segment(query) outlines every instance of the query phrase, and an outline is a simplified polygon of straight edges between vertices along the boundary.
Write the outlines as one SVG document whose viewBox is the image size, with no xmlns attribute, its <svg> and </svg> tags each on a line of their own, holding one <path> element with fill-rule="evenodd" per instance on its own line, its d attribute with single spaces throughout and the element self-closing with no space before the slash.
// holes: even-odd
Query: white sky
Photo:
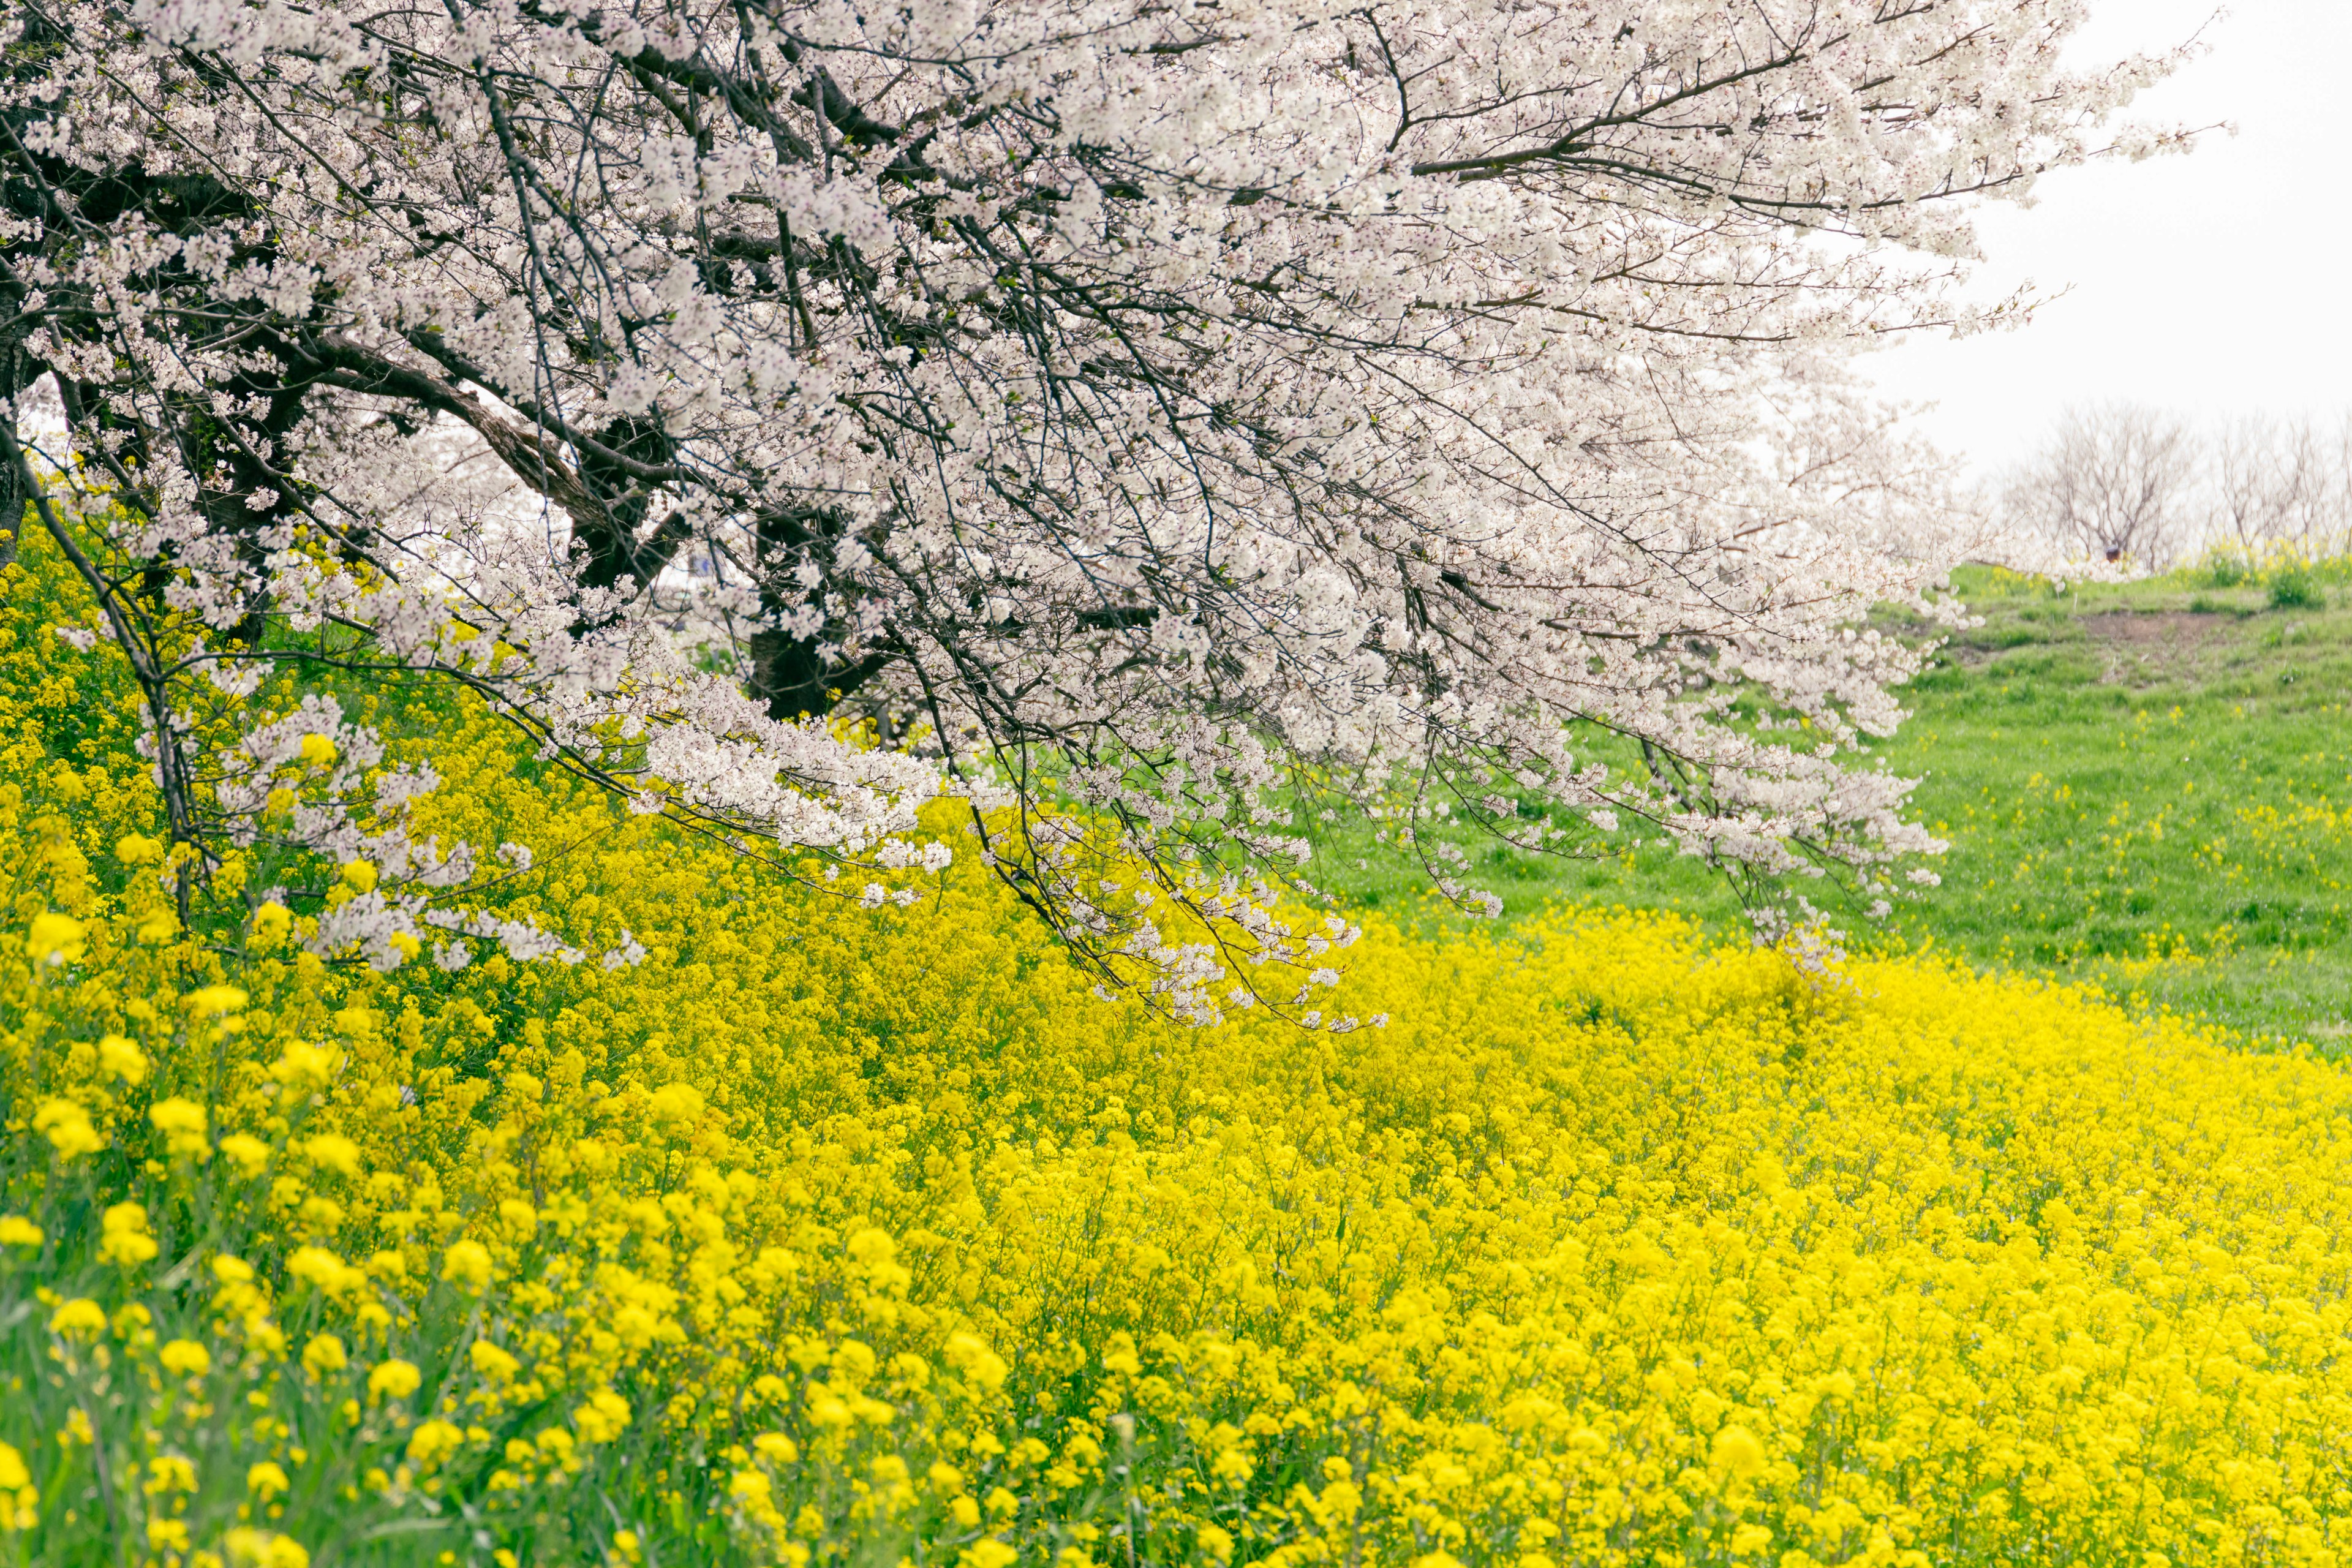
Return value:
<svg viewBox="0 0 2352 1568">
<path fill-rule="evenodd" d="M 1983 210 L 1980 229 L 1988 259 L 1972 291 L 1992 299 L 2028 280 L 2046 295 L 2066 289 L 2020 330 L 1962 341 L 1924 335 L 1867 362 L 1890 395 L 1938 405 L 1920 420 L 1926 432 L 1988 473 L 2023 457 L 2067 405 L 2122 398 L 2157 404 L 2199 418 L 2258 412 L 2336 414 L 2352 407 L 2352 94 L 2341 68 L 2352 53 L 2352 0 L 2240 0 L 2204 33 L 2211 52 L 2134 103 L 2131 117 L 2162 123 L 2234 123 L 2238 134 L 2213 133 L 2192 154 L 2061 172 L 2040 182 L 2032 209 L 2004 204 Z M 2085 58 L 2159 49 L 2189 38 L 2214 12 L 2214 0 L 2093 0 L 2094 16 L 2078 44 Z"/>
</svg>

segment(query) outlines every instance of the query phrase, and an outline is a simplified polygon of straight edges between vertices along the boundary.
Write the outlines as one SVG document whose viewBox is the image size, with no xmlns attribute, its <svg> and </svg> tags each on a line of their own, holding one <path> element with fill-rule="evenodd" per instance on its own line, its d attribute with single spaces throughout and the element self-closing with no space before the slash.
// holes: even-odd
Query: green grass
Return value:
<svg viewBox="0 0 2352 1568">
<path fill-rule="evenodd" d="M 2352 570 L 2333 562 L 2253 574 L 2224 565 L 2126 585 L 2084 587 L 2063 594 L 2007 574 L 1971 569 L 1961 586 L 1984 624 L 1953 638 L 1910 692 L 1916 714 L 1884 752 L 1897 770 L 1922 777 L 1915 812 L 1952 845 L 1937 867 L 1945 882 L 1872 931 L 1846 919 L 1852 942 L 1953 952 L 1973 963 L 2036 971 L 2211 1018 L 2265 1044 L 2307 1040 L 2326 1050 L 2352 1049 Z M 1691 861 L 1650 848 L 1615 863 L 1567 862 L 1491 848 L 1479 863 L 1480 881 L 1504 895 L 1509 918 L 1556 900 L 1678 910 L 1727 934 L 1745 929 L 1729 889 Z M 1360 871 L 1346 852 L 1326 860 L 1332 886 L 1351 902 L 1432 918 L 1410 871 L 1374 858 Z"/>
</svg>

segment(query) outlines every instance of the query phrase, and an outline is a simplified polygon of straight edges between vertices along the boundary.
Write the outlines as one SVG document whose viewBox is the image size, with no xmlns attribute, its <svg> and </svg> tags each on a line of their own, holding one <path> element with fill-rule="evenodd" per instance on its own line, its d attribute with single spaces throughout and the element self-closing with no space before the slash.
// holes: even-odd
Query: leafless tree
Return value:
<svg viewBox="0 0 2352 1568">
<path fill-rule="evenodd" d="M 2004 493 L 2006 508 L 2013 519 L 2088 555 L 2150 568 L 2163 568 L 2191 544 L 2197 526 L 2200 442 L 2183 421 L 2163 411 L 2131 403 L 2068 409 L 2046 446 L 2012 475 Z"/>
<path fill-rule="evenodd" d="M 2347 493 L 2347 455 L 2352 455 L 2352 418 L 2332 430 L 2309 418 L 2285 421 L 2258 416 L 2238 420 L 2224 427 L 2212 443 L 2210 473 L 2209 542 L 2256 553 L 2284 544 L 2308 550 L 2332 548 L 2345 537 L 2352 495 Z"/>
</svg>

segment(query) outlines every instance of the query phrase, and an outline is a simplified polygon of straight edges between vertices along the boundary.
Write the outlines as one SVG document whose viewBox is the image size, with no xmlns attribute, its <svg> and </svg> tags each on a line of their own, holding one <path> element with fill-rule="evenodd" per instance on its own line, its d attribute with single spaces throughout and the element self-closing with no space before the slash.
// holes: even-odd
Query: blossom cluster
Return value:
<svg viewBox="0 0 2352 1568">
<path fill-rule="evenodd" d="M 1639 824 L 1759 882 L 1843 875 L 1885 892 L 1893 862 L 1937 847 L 1902 811 L 1909 784 L 1853 755 L 1892 730 L 1918 649 L 1858 627 L 1879 600 L 1952 619 L 1940 574 L 1984 544 L 1946 474 L 1849 375 L 1851 355 L 1909 329 L 1996 326 L 2015 311 L 1960 302 L 1975 211 L 2057 167 L 2178 140 L 2112 120 L 2169 61 L 2068 64 L 2078 0 L 1758 0 L 1741 6 L 1232 4 L 1001 0 L 864 11 L 829 0 L 436 6 L 42 0 L 25 70 L 0 83 L 11 139 L 5 376 L 58 388 L 54 448 L 5 469 L 108 601 L 104 629 L 136 657 L 176 843 L 201 830 L 179 796 L 186 688 L 248 692 L 261 668 L 434 675 L 505 704 L 542 749 L 682 821 L 855 858 L 911 826 L 939 771 L 824 721 L 845 700 L 922 741 L 959 781 L 1101 813 L 1181 906 L 1202 861 L 1269 876 L 1301 847 L 1288 797 L 1307 766 L 1349 807 L 1440 798 L 1512 842 Z M 1154 953 L 1202 991 L 1194 945 L 1122 915 L 1098 945 Z M 207 641 L 167 657 L 142 619 L 152 600 L 205 627 Z M 1077 889 L 1037 862 L 1029 892 L 1072 932 Z M 1642 766 L 1596 764 L 1617 737 L 1640 742 Z"/>
</svg>

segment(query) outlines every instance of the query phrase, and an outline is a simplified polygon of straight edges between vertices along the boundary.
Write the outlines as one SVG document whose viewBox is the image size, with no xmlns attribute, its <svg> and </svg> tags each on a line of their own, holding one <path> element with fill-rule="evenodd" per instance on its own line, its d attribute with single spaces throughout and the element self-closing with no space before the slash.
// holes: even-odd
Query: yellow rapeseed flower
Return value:
<svg viewBox="0 0 2352 1568">
<path fill-rule="evenodd" d="M 103 1070 L 128 1084 L 135 1086 L 145 1081 L 150 1064 L 144 1052 L 135 1044 L 121 1035 L 110 1034 L 101 1038 L 98 1047 L 99 1064 Z"/>
<path fill-rule="evenodd" d="M 487 1288 L 492 1279 L 493 1264 L 488 1249 L 479 1243 L 470 1240 L 460 1240 L 447 1248 L 444 1255 L 440 1275 L 442 1279 L 478 1291 Z"/>
<path fill-rule="evenodd" d="M 383 1361 L 371 1370 L 368 1380 L 370 1396 L 403 1400 L 412 1395 L 421 1384 L 420 1370 L 412 1363 L 395 1358 Z"/>
<path fill-rule="evenodd" d="M 302 1150 L 315 1167 L 348 1177 L 357 1177 L 361 1173 L 361 1156 L 358 1145 L 348 1138 L 333 1133 L 323 1133 L 306 1140 Z"/>
<path fill-rule="evenodd" d="M 1762 1445 L 1746 1426 L 1732 1424 L 1720 1428 L 1714 1436 L 1711 1446 L 1714 1463 L 1733 1479 L 1744 1480 L 1758 1475 L 1764 1468 L 1766 1457 Z"/>
<path fill-rule="evenodd" d="M 284 1534 L 246 1527 L 229 1530 L 223 1539 L 228 1568 L 309 1568 L 310 1553 L 297 1541 Z"/>
<path fill-rule="evenodd" d="M 203 1344 L 187 1339 L 175 1339 L 164 1344 L 158 1352 L 159 1363 L 169 1372 L 184 1376 L 203 1376 L 211 1370 L 210 1353 Z"/>
<path fill-rule="evenodd" d="M 93 1300 L 79 1298 L 63 1302 L 50 1316 L 47 1326 L 50 1332 L 68 1337 L 80 1337 L 102 1332 L 107 1327 L 106 1314 Z"/>
<path fill-rule="evenodd" d="M 36 1111 L 32 1122 L 35 1131 L 43 1133 L 60 1156 L 69 1159 L 99 1151 L 106 1146 L 106 1139 L 93 1127 L 88 1111 L 77 1101 L 63 1097 L 45 1100 Z"/>
<path fill-rule="evenodd" d="M 209 1151 L 206 1137 L 207 1118 L 204 1107 L 184 1097 L 172 1096 L 159 1100 L 149 1109 L 150 1122 L 165 1136 L 167 1151 L 175 1155 L 202 1155 Z"/>
<path fill-rule="evenodd" d="M 115 857 L 123 865 L 134 867 L 159 863 L 164 856 L 164 846 L 160 840 L 143 834 L 133 833 L 124 836 L 116 842 Z"/>
<path fill-rule="evenodd" d="M 248 1003 L 248 994 L 243 988 L 227 984 L 214 984 L 201 987 L 188 994 L 184 1005 L 198 1016 L 217 1016 L 241 1012 Z"/>
<path fill-rule="evenodd" d="M 431 1468 L 465 1445 L 466 1437 L 462 1430 L 454 1424 L 444 1420 L 435 1419 L 421 1423 L 412 1435 L 405 1450 L 408 1459 L 420 1466 Z"/>
<path fill-rule="evenodd" d="M 26 952 L 37 963 L 54 966 L 80 959 L 87 950 L 84 922 L 55 910 L 34 916 L 29 928 L 26 942 Z"/>
<path fill-rule="evenodd" d="M 348 1363 L 348 1353 L 342 1342 L 337 1335 L 320 1334 L 313 1337 L 305 1347 L 301 1358 L 304 1368 L 313 1378 L 321 1379 L 343 1369 Z"/>
</svg>

